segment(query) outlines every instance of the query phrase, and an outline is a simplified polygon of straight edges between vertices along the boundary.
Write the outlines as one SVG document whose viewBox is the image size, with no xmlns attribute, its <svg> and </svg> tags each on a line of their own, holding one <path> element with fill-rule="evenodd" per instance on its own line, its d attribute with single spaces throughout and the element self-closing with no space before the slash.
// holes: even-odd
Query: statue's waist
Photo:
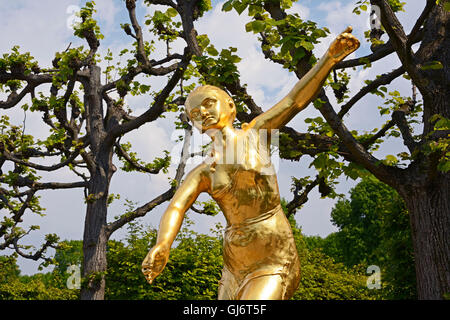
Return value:
<svg viewBox="0 0 450 320">
<path fill-rule="evenodd" d="M 256 270 L 288 265 L 294 260 L 297 259 L 295 241 L 288 221 L 280 205 L 259 215 L 231 225 L 226 228 L 224 236 L 224 245 L 223 249 L 224 265 L 234 274 L 245 275 Z"/>
<path fill-rule="evenodd" d="M 254 217 L 244 219 L 243 221 L 233 223 L 228 225 L 225 231 L 225 232 L 229 232 L 237 230 L 242 230 L 251 228 L 254 225 L 267 220 L 273 217 L 279 212 L 283 213 L 283 210 L 280 204 L 278 204 L 273 208 L 269 210 L 267 210 L 260 214 Z"/>
</svg>

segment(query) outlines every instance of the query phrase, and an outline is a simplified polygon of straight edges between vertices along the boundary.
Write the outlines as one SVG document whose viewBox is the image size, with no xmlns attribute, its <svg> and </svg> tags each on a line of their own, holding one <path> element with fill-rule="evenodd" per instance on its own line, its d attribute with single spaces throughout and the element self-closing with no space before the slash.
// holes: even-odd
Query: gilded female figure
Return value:
<svg viewBox="0 0 450 320">
<path fill-rule="evenodd" d="M 218 299 L 289 299 L 297 288 L 300 280 L 300 264 L 291 228 L 281 207 L 279 191 L 275 172 L 271 168 L 269 151 L 271 130 L 279 129 L 285 125 L 314 99 L 328 75 L 336 64 L 359 47 L 359 42 L 351 33 L 350 26 L 334 40 L 325 54 L 318 62 L 294 87 L 282 100 L 247 124 L 243 124 L 241 129 L 234 129 L 233 124 L 237 110 L 232 99 L 225 91 L 213 86 L 202 86 L 194 90 L 188 97 L 185 104 L 186 112 L 195 127 L 210 136 L 213 141 L 213 148 L 211 155 L 189 173 L 176 192 L 161 219 L 156 245 L 151 249 L 142 264 L 142 271 L 150 284 L 162 271 L 168 260 L 171 246 L 181 226 L 185 213 L 202 192 L 207 192 L 218 204 L 226 218 L 227 226 L 224 236 L 224 265 L 219 286 Z"/>
</svg>

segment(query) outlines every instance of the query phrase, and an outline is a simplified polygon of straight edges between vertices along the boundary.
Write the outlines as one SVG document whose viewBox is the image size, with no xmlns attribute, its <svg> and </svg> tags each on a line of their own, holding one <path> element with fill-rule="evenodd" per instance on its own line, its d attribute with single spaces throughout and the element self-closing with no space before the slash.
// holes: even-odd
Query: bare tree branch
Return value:
<svg viewBox="0 0 450 320">
<path fill-rule="evenodd" d="M 197 38 L 197 32 L 194 27 L 193 20 L 194 22 L 194 8 L 198 2 L 194 1 L 179 1 L 176 9 L 179 13 L 181 18 L 184 34 L 183 38 L 186 42 L 191 53 L 196 56 L 201 56 L 202 52 L 198 43 Z"/>
<path fill-rule="evenodd" d="M 405 72 L 403 66 L 402 66 L 394 70 L 389 73 L 386 73 L 380 76 L 361 89 L 358 93 L 353 96 L 346 104 L 342 106 L 340 112 L 339 110 L 338 116 L 342 118 L 351 108 L 351 107 L 367 94 L 379 87 L 379 86 L 388 84 L 400 76 Z"/>
<path fill-rule="evenodd" d="M 392 186 L 396 181 L 393 176 L 399 176 L 401 168 L 391 167 L 385 165 L 366 150 L 362 144 L 360 144 L 346 127 L 331 105 L 323 88 L 319 93 L 319 98 L 321 101 L 321 107 L 318 109 L 330 125 L 334 132 L 338 135 L 342 142 L 349 151 L 354 159 L 364 166 L 381 180 L 386 183 Z"/>
<path fill-rule="evenodd" d="M 206 215 L 210 215 L 210 216 L 215 214 L 215 213 L 208 210 L 203 209 L 199 209 L 197 208 L 193 205 L 189 208 L 193 211 L 197 213 Z"/>
<path fill-rule="evenodd" d="M 176 3 L 170 0 L 146 0 L 146 2 L 153 4 L 160 5 L 164 5 L 169 6 L 174 8 L 178 8 L 177 7 Z"/>
<path fill-rule="evenodd" d="M 13 107 L 19 103 L 25 96 L 27 94 L 33 91 L 35 87 L 36 86 L 28 84 L 18 95 L 16 91 L 12 91 L 8 96 L 6 101 L 0 101 L 0 109 L 8 109 Z"/>
<path fill-rule="evenodd" d="M 109 136 L 109 140 L 111 141 L 115 138 L 120 136 L 130 131 L 138 128 L 144 124 L 153 121 L 159 117 L 165 110 L 165 102 L 168 97 L 178 82 L 181 78 L 186 68 L 189 63 L 191 56 L 186 47 L 185 51 L 184 58 L 177 69 L 173 74 L 169 80 L 166 85 L 162 90 L 156 97 L 154 101 L 152 106 L 145 112 L 139 116 L 132 120 L 116 126 L 111 129 L 108 134 Z"/>
<path fill-rule="evenodd" d="M 134 168 L 139 171 L 153 174 L 157 174 L 160 172 L 161 168 L 155 169 L 148 168 L 139 164 L 140 163 L 135 162 L 125 150 L 121 147 L 120 143 L 116 142 L 115 144 L 116 150 L 119 156 L 123 158 Z"/>
<path fill-rule="evenodd" d="M 67 183 L 51 182 L 38 182 L 31 179 L 27 177 L 23 177 L 19 176 L 15 181 L 15 185 L 18 187 L 24 187 L 26 186 L 32 188 L 33 190 L 56 189 L 68 189 L 73 188 L 86 187 L 87 185 L 86 181 L 76 182 Z M 4 177 L 0 177 L 0 182 L 7 183 Z"/>
<path fill-rule="evenodd" d="M 385 0 L 370 0 L 371 4 L 379 6 L 381 13 L 381 22 L 383 26 L 388 34 L 393 47 L 395 50 L 406 71 L 420 90 L 423 96 L 425 96 L 427 92 L 426 86 L 427 86 L 426 82 L 420 74 L 418 67 L 415 61 L 415 57 L 410 46 L 408 44 L 408 38 L 405 33 L 402 25 L 396 16 L 388 2 Z"/>
<path fill-rule="evenodd" d="M 419 32 L 420 32 L 420 28 L 421 28 L 428 17 L 432 10 L 435 6 L 437 1 L 433 0 L 427 0 L 427 1 L 426 5 L 420 16 L 416 22 L 410 34 L 406 43 L 406 47 L 410 49 L 411 45 L 415 43 L 414 39 Z"/>
<path fill-rule="evenodd" d="M 9 160 L 15 163 L 27 166 L 28 167 L 33 168 L 37 170 L 48 171 L 54 171 L 67 165 L 73 162 L 78 155 L 80 155 L 80 149 L 86 147 L 88 143 L 84 143 L 83 147 L 75 149 L 71 155 L 64 161 L 60 162 L 60 163 L 48 166 L 38 164 L 27 161 L 22 160 L 16 157 L 16 155 L 10 153 L 5 149 L 3 149 L 2 154 L 5 159 Z"/>
<path fill-rule="evenodd" d="M 54 246 L 54 242 L 50 240 L 48 240 L 43 244 L 39 250 L 38 250 L 33 254 L 28 254 L 22 251 L 21 247 L 18 243 L 18 242 L 20 238 L 15 238 L 12 242 L 15 250 L 18 254 L 24 258 L 29 259 L 36 261 L 40 259 L 44 259 L 46 261 L 50 261 L 51 259 L 52 258 L 47 258 L 43 256 L 48 247 L 56 248 L 56 246 Z"/>
<path fill-rule="evenodd" d="M 405 113 L 408 111 L 402 110 L 395 110 L 392 115 L 392 119 L 400 130 L 401 134 L 402 134 L 403 142 L 407 147 L 411 154 L 414 152 L 418 145 L 414 140 L 414 139 L 411 134 L 411 130 L 406 120 Z"/>
<path fill-rule="evenodd" d="M 367 149 L 379 139 L 383 137 L 389 129 L 396 125 L 393 119 L 391 119 L 388 123 L 383 126 L 379 131 L 368 139 L 360 143 L 365 149 Z"/>
<path fill-rule="evenodd" d="M 173 186 L 168 190 L 154 199 L 133 211 L 125 214 L 117 220 L 108 224 L 107 229 L 108 235 L 111 235 L 115 231 L 120 228 L 127 223 L 139 217 L 145 216 L 147 213 L 162 203 L 171 199 L 176 189 L 179 185 L 184 174 L 186 162 L 189 157 L 189 147 L 191 139 L 192 133 L 192 127 L 188 126 L 185 130 L 185 134 L 181 156 L 180 162 L 177 168 L 175 177 L 176 185 L 177 186 Z"/>
<path fill-rule="evenodd" d="M 378 46 L 376 51 L 373 53 L 363 57 L 341 61 L 335 66 L 334 70 L 341 69 L 359 66 L 367 64 L 368 62 L 372 63 L 381 59 L 396 51 L 395 50 L 390 39 L 388 42 L 382 45 Z M 410 41 L 411 45 L 422 41 L 423 35 L 423 29 L 419 29 L 415 34 L 411 33 L 408 37 L 408 41 Z"/>
<path fill-rule="evenodd" d="M 396 16 L 388 2 L 385 0 L 371 0 L 371 5 L 376 5 L 380 8 L 381 14 L 381 22 L 389 36 L 392 42 L 393 46 L 397 52 L 401 52 L 402 55 L 406 55 L 406 47 L 407 37 L 405 33 L 402 25 Z"/>
<path fill-rule="evenodd" d="M 301 194 L 300 191 L 302 190 L 302 186 L 300 184 L 296 184 L 295 187 L 293 194 L 294 192 L 294 198 L 287 205 L 287 211 L 288 209 L 287 217 L 289 217 L 296 212 L 296 210 L 308 201 L 308 195 L 314 188 L 316 186 L 319 184 L 320 178 L 317 176 L 315 180 L 308 184 L 305 188 L 305 189 Z"/>
<path fill-rule="evenodd" d="M 10 73 L 0 73 L 0 83 L 5 83 L 10 80 L 20 80 L 25 81 L 30 84 L 36 86 L 45 83 L 51 83 L 53 79 L 53 74 L 35 74 L 29 73 L 25 74 L 25 73 L 12 72 Z"/>
</svg>

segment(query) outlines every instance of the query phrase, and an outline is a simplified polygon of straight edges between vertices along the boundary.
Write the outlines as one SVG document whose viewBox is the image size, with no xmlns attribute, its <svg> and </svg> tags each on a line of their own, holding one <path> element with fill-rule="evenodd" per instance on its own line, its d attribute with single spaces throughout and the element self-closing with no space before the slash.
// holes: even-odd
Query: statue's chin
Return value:
<svg viewBox="0 0 450 320">
<path fill-rule="evenodd" d="M 214 120 L 216 119 L 210 119 L 212 120 L 208 120 L 197 126 L 197 128 L 202 132 L 200 133 L 204 133 L 209 130 L 220 130 L 221 128 L 220 124 L 219 126 L 219 121 Z"/>
</svg>

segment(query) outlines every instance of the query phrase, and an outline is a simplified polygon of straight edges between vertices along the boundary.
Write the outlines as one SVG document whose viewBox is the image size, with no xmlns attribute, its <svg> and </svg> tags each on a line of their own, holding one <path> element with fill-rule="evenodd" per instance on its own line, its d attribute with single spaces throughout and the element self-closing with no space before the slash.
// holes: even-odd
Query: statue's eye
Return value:
<svg viewBox="0 0 450 320">
<path fill-rule="evenodd" d="M 192 111 L 191 112 L 191 118 L 197 118 L 200 114 L 200 113 L 197 109 Z"/>
<path fill-rule="evenodd" d="M 204 106 L 206 107 L 210 107 L 214 105 L 216 100 L 212 99 L 206 99 L 203 103 Z"/>
</svg>

